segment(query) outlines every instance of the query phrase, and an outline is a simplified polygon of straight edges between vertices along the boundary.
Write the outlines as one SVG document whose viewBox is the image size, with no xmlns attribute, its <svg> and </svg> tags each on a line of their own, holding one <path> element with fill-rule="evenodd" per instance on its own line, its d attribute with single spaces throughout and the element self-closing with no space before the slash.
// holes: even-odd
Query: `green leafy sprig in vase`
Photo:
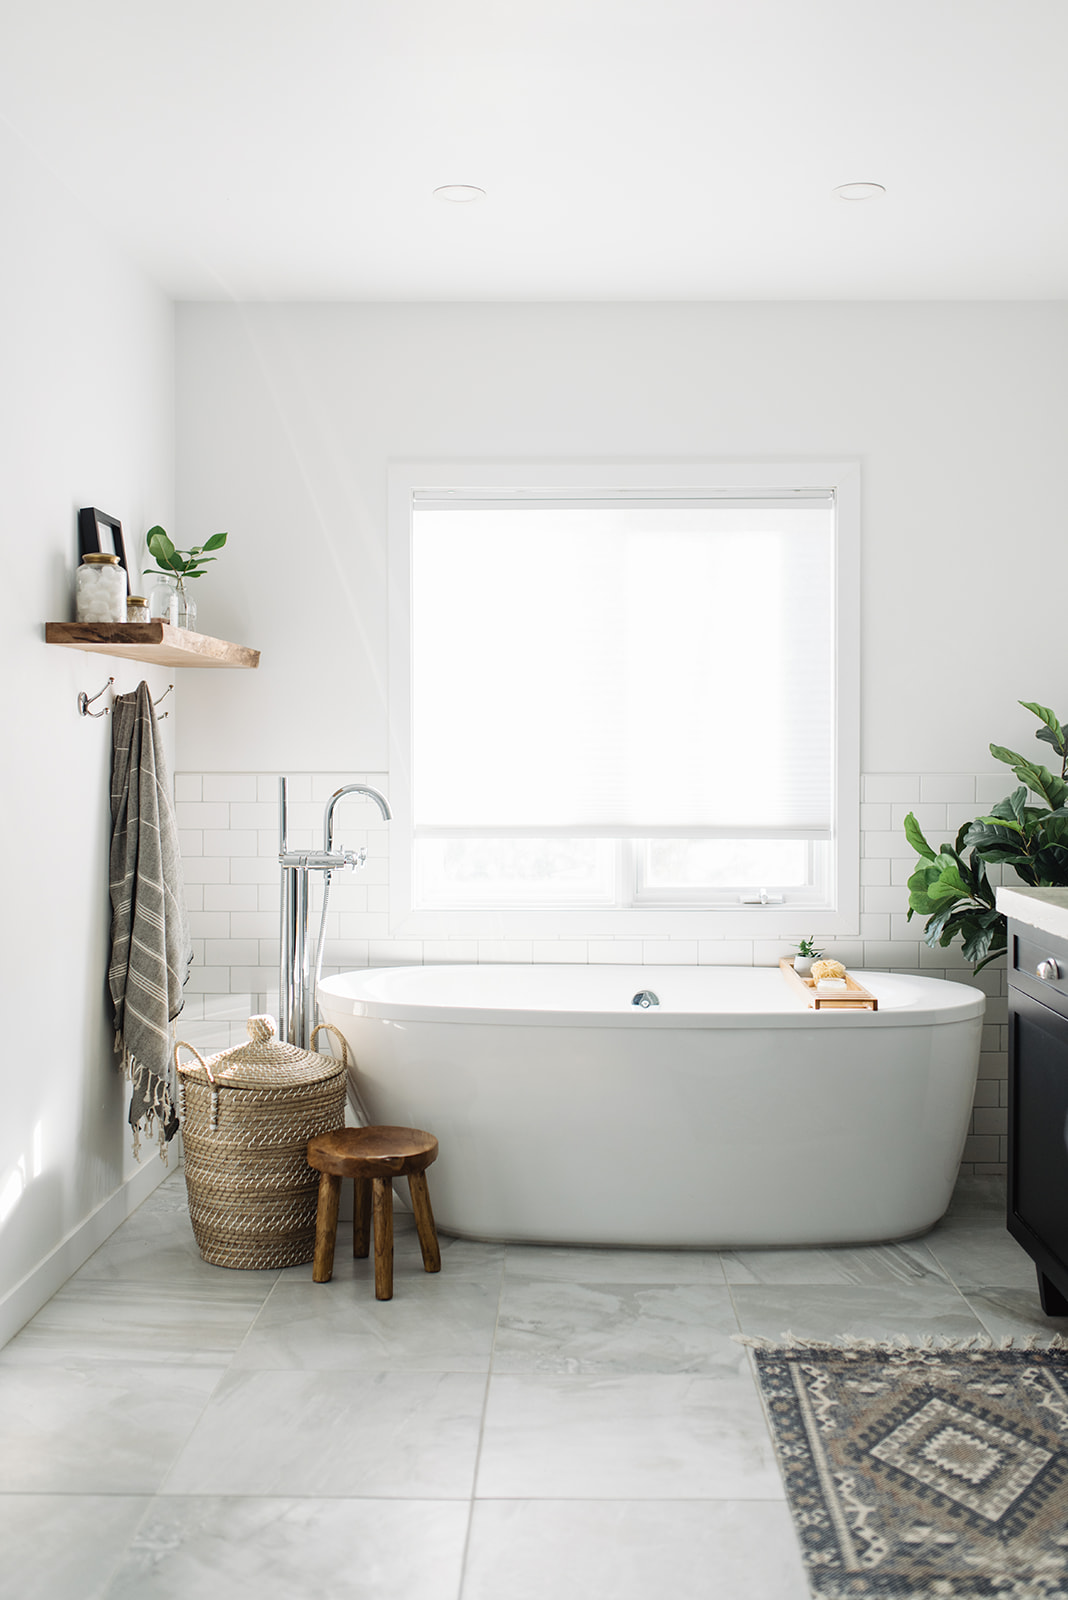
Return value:
<svg viewBox="0 0 1068 1600">
<path fill-rule="evenodd" d="M 179 606 L 179 625 L 195 630 L 197 605 L 186 586 L 188 581 L 203 574 L 206 564 L 217 559 L 211 552 L 221 549 L 227 543 L 228 533 L 222 532 L 211 536 L 203 546 L 195 546 L 188 550 L 178 550 L 160 525 L 156 525 L 146 534 L 146 545 L 156 564 L 154 571 L 175 579 Z"/>
</svg>

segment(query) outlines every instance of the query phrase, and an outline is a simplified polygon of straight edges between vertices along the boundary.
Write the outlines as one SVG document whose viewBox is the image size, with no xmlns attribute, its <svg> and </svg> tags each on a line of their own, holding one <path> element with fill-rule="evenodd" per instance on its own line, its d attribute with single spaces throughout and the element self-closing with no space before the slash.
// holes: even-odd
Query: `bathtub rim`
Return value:
<svg viewBox="0 0 1068 1600">
<path fill-rule="evenodd" d="M 463 974 L 485 970 L 486 963 L 415 963 L 351 969 L 320 981 L 317 993 L 338 1011 L 374 1021 L 463 1026 L 566 1027 L 610 1029 L 755 1029 L 933 1027 L 972 1022 L 985 1016 L 986 993 L 954 980 L 892 973 L 875 969 L 855 969 L 868 977 L 887 978 L 926 989 L 932 1003 L 908 1007 L 885 1004 L 878 1011 L 814 1009 L 797 1002 L 796 1010 L 678 1011 L 660 1007 L 609 1010 L 507 1007 L 466 1004 L 447 1005 L 348 993 L 340 986 L 388 974 L 410 975 L 429 968 Z M 629 988 L 639 972 L 645 986 L 655 987 L 657 973 L 755 971 L 778 973 L 774 967 L 631 966 L 623 965 L 607 969 L 628 975 L 623 986 Z M 565 972 L 574 978 L 575 964 L 522 964 L 522 971 Z"/>
</svg>

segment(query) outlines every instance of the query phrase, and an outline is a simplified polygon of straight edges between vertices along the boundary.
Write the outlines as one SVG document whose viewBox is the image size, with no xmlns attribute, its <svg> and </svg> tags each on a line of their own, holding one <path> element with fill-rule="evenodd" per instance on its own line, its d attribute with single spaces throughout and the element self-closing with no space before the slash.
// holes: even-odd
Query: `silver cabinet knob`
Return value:
<svg viewBox="0 0 1068 1600">
<path fill-rule="evenodd" d="M 1054 959 L 1045 959 L 1039 963 L 1036 969 L 1036 975 L 1040 980 L 1049 981 L 1058 979 L 1060 975 L 1058 964 Z"/>
</svg>

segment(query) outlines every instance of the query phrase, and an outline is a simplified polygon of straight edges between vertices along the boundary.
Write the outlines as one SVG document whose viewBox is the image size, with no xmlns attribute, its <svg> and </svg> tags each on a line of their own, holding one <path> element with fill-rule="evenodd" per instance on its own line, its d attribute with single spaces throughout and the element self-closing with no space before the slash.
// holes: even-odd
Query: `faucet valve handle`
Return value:
<svg viewBox="0 0 1068 1600">
<path fill-rule="evenodd" d="M 365 864 L 367 853 L 366 848 L 362 847 L 355 851 L 344 851 L 344 865 L 355 868 L 360 868 Z"/>
</svg>

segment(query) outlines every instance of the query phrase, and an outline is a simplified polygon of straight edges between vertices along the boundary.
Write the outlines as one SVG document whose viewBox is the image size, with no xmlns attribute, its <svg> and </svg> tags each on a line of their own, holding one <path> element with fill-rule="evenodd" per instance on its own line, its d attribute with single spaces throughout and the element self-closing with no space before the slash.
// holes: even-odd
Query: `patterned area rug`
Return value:
<svg viewBox="0 0 1068 1600">
<path fill-rule="evenodd" d="M 877 1345 L 760 1347 L 758 1340 L 754 1344 L 761 1386 L 790 1506 L 813 1595 L 832 1600 L 1068 1600 L 1068 1352 L 1058 1341 L 1049 1348 L 915 1347 Z"/>
</svg>

